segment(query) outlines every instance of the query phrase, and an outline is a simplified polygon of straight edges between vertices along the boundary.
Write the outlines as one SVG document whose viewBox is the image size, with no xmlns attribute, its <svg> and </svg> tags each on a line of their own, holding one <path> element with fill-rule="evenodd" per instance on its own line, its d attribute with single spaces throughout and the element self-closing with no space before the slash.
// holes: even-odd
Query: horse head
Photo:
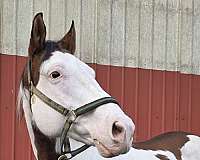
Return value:
<svg viewBox="0 0 200 160">
<path fill-rule="evenodd" d="M 30 128 L 37 128 L 42 134 L 50 139 L 55 139 L 61 136 L 67 118 L 58 112 L 33 93 L 30 93 L 30 84 L 44 95 L 56 103 L 64 107 L 67 111 L 75 110 L 81 106 L 105 97 L 110 97 L 110 95 L 103 90 L 95 79 L 95 74 L 94 70 L 74 56 L 76 44 L 76 35 L 73 21 L 69 31 L 60 41 L 52 41 L 46 40 L 46 27 L 44 23 L 42 13 L 38 13 L 34 18 L 33 22 L 29 47 L 29 62 L 26 67 L 23 74 L 20 94 L 23 101 L 23 107 L 28 128 L 29 128 L 29 135 L 32 132 Z M 73 122 L 70 126 L 66 136 L 85 144 L 95 146 L 103 157 L 112 157 L 123 153 L 127 153 L 132 145 L 132 139 L 135 128 L 134 124 L 130 118 L 123 112 L 118 104 L 108 102 L 75 118 Z M 36 140 L 32 140 L 32 145 L 35 145 L 35 155 L 37 151 L 37 145 L 34 144 Z M 31 138 L 36 139 L 33 132 Z"/>
</svg>

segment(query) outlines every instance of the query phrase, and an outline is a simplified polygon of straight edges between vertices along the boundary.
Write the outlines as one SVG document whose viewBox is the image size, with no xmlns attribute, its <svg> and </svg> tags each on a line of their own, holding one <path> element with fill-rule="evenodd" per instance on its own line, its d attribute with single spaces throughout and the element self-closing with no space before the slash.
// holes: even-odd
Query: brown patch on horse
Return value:
<svg viewBox="0 0 200 160">
<path fill-rule="evenodd" d="M 61 156 L 57 153 L 56 154 L 55 147 L 55 139 L 51 139 L 46 136 L 42 133 L 40 132 L 38 128 L 32 125 L 35 138 L 35 142 L 34 142 L 37 149 L 38 155 L 39 160 L 55 160 L 59 158 L 57 157 Z"/>
<path fill-rule="evenodd" d="M 135 143 L 133 146 L 137 149 L 150 150 L 160 150 L 169 151 L 173 153 L 177 159 L 177 160 L 181 160 L 181 153 L 180 149 L 184 146 L 185 143 L 189 141 L 189 138 L 187 137 L 188 133 L 184 132 L 168 132 L 155 137 L 149 140 L 142 142 Z"/>
<path fill-rule="evenodd" d="M 170 160 L 164 155 L 158 154 L 155 156 L 161 160 Z"/>
</svg>

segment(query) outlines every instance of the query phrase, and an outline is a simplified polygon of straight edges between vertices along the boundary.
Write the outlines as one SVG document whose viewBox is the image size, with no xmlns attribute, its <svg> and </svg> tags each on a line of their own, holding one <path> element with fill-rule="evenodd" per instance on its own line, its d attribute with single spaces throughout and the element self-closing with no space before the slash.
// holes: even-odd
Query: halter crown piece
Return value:
<svg viewBox="0 0 200 160">
<path fill-rule="evenodd" d="M 61 114 L 65 117 L 66 117 L 66 120 L 63 128 L 62 131 L 60 139 L 60 146 L 61 156 L 57 159 L 60 160 L 68 160 L 74 157 L 85 150 L 90 147 L 90 146 L 86 144 L 79 148 L 75 150 L 71 151 L 69 139 L 67 136 L 67 134 L 71 126 L 75 121 L 78 116 L 82 115 L 91 111 L 101 106 L 102 105 L 110 103 L 114 103 L 118 105 L 120 104 L 113 98 L 111 97 L 105 97 L 101 98 L 89 103 L 79 107 L 78 108 L 74 110 L 70 110 L 63 106 L 57 103 L 51 99 L 49 98 L 34 86 L 32 82 L 31 75 L 31 71 L 32 61 L 31 59 L 29 60 L 28 71 L 29 90 L 30 94 L 30 107 L 32 106 L 32 102 L 34 98 L 33 95 L 37 95 L 36 96 L 50 107 Z M 68 141 L 67 142 L 67 143 L 64 142 Z"/>
</svg>

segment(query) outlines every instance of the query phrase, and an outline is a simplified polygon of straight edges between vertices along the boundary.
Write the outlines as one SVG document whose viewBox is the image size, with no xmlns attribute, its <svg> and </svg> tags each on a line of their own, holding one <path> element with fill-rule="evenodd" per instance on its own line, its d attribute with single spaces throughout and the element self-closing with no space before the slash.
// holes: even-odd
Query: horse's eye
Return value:
<svg viewBox="0 0 200 160">
<path fill-rule="evenodd" d="M 61 74 L 59 72 L 55 71 L 53 71 L 50 75 L 51 78 L 54 79 L 55 79 L 61 76 Z"/>
</svg>

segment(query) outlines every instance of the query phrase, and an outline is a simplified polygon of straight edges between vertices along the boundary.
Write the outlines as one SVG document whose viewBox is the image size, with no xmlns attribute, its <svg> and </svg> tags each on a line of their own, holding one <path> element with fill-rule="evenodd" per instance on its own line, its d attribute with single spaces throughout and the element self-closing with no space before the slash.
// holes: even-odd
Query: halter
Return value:
<svg viewBox="0 0 200 160">
<path fill-rule="evenodd" d="M 57 103 L 48 97 L 34 86 L 31 79 L 31 60 L 29 61 L 28 70 L 29 92 L 30 92 L 30 108 L 32 104 L 34 99 L 33 95 L 35 95 L 41 100 L 45 103 L 51 108 L 63 115 L 66 119 L 64 126 L 62 130 L 60 141 L 61 146 L 60 144 L 61 156 L 57 159 L 60 160 L 68 160 L 72 158 L 85 150 L 90 147 L 90 146 L 86 144 L 79 148 L 75 150 L 71 151 L 69 139 L 67 138 L 67 134 L 72 124 L 74 123 L 78 116 L 82 115 L 91 111 L 94 110 L 102 105 L 110 103 L 113 103 L 119 105 L 119 104 L 114 98 L 110 97 L 105 97 L 101 98 L 89 103 L 79 107 L 78 108 L 74 110 L 70 110 L 63 106 Z M 67 139 L 68 143 L 66 145 L 65 142 Z"/>
</svg>

